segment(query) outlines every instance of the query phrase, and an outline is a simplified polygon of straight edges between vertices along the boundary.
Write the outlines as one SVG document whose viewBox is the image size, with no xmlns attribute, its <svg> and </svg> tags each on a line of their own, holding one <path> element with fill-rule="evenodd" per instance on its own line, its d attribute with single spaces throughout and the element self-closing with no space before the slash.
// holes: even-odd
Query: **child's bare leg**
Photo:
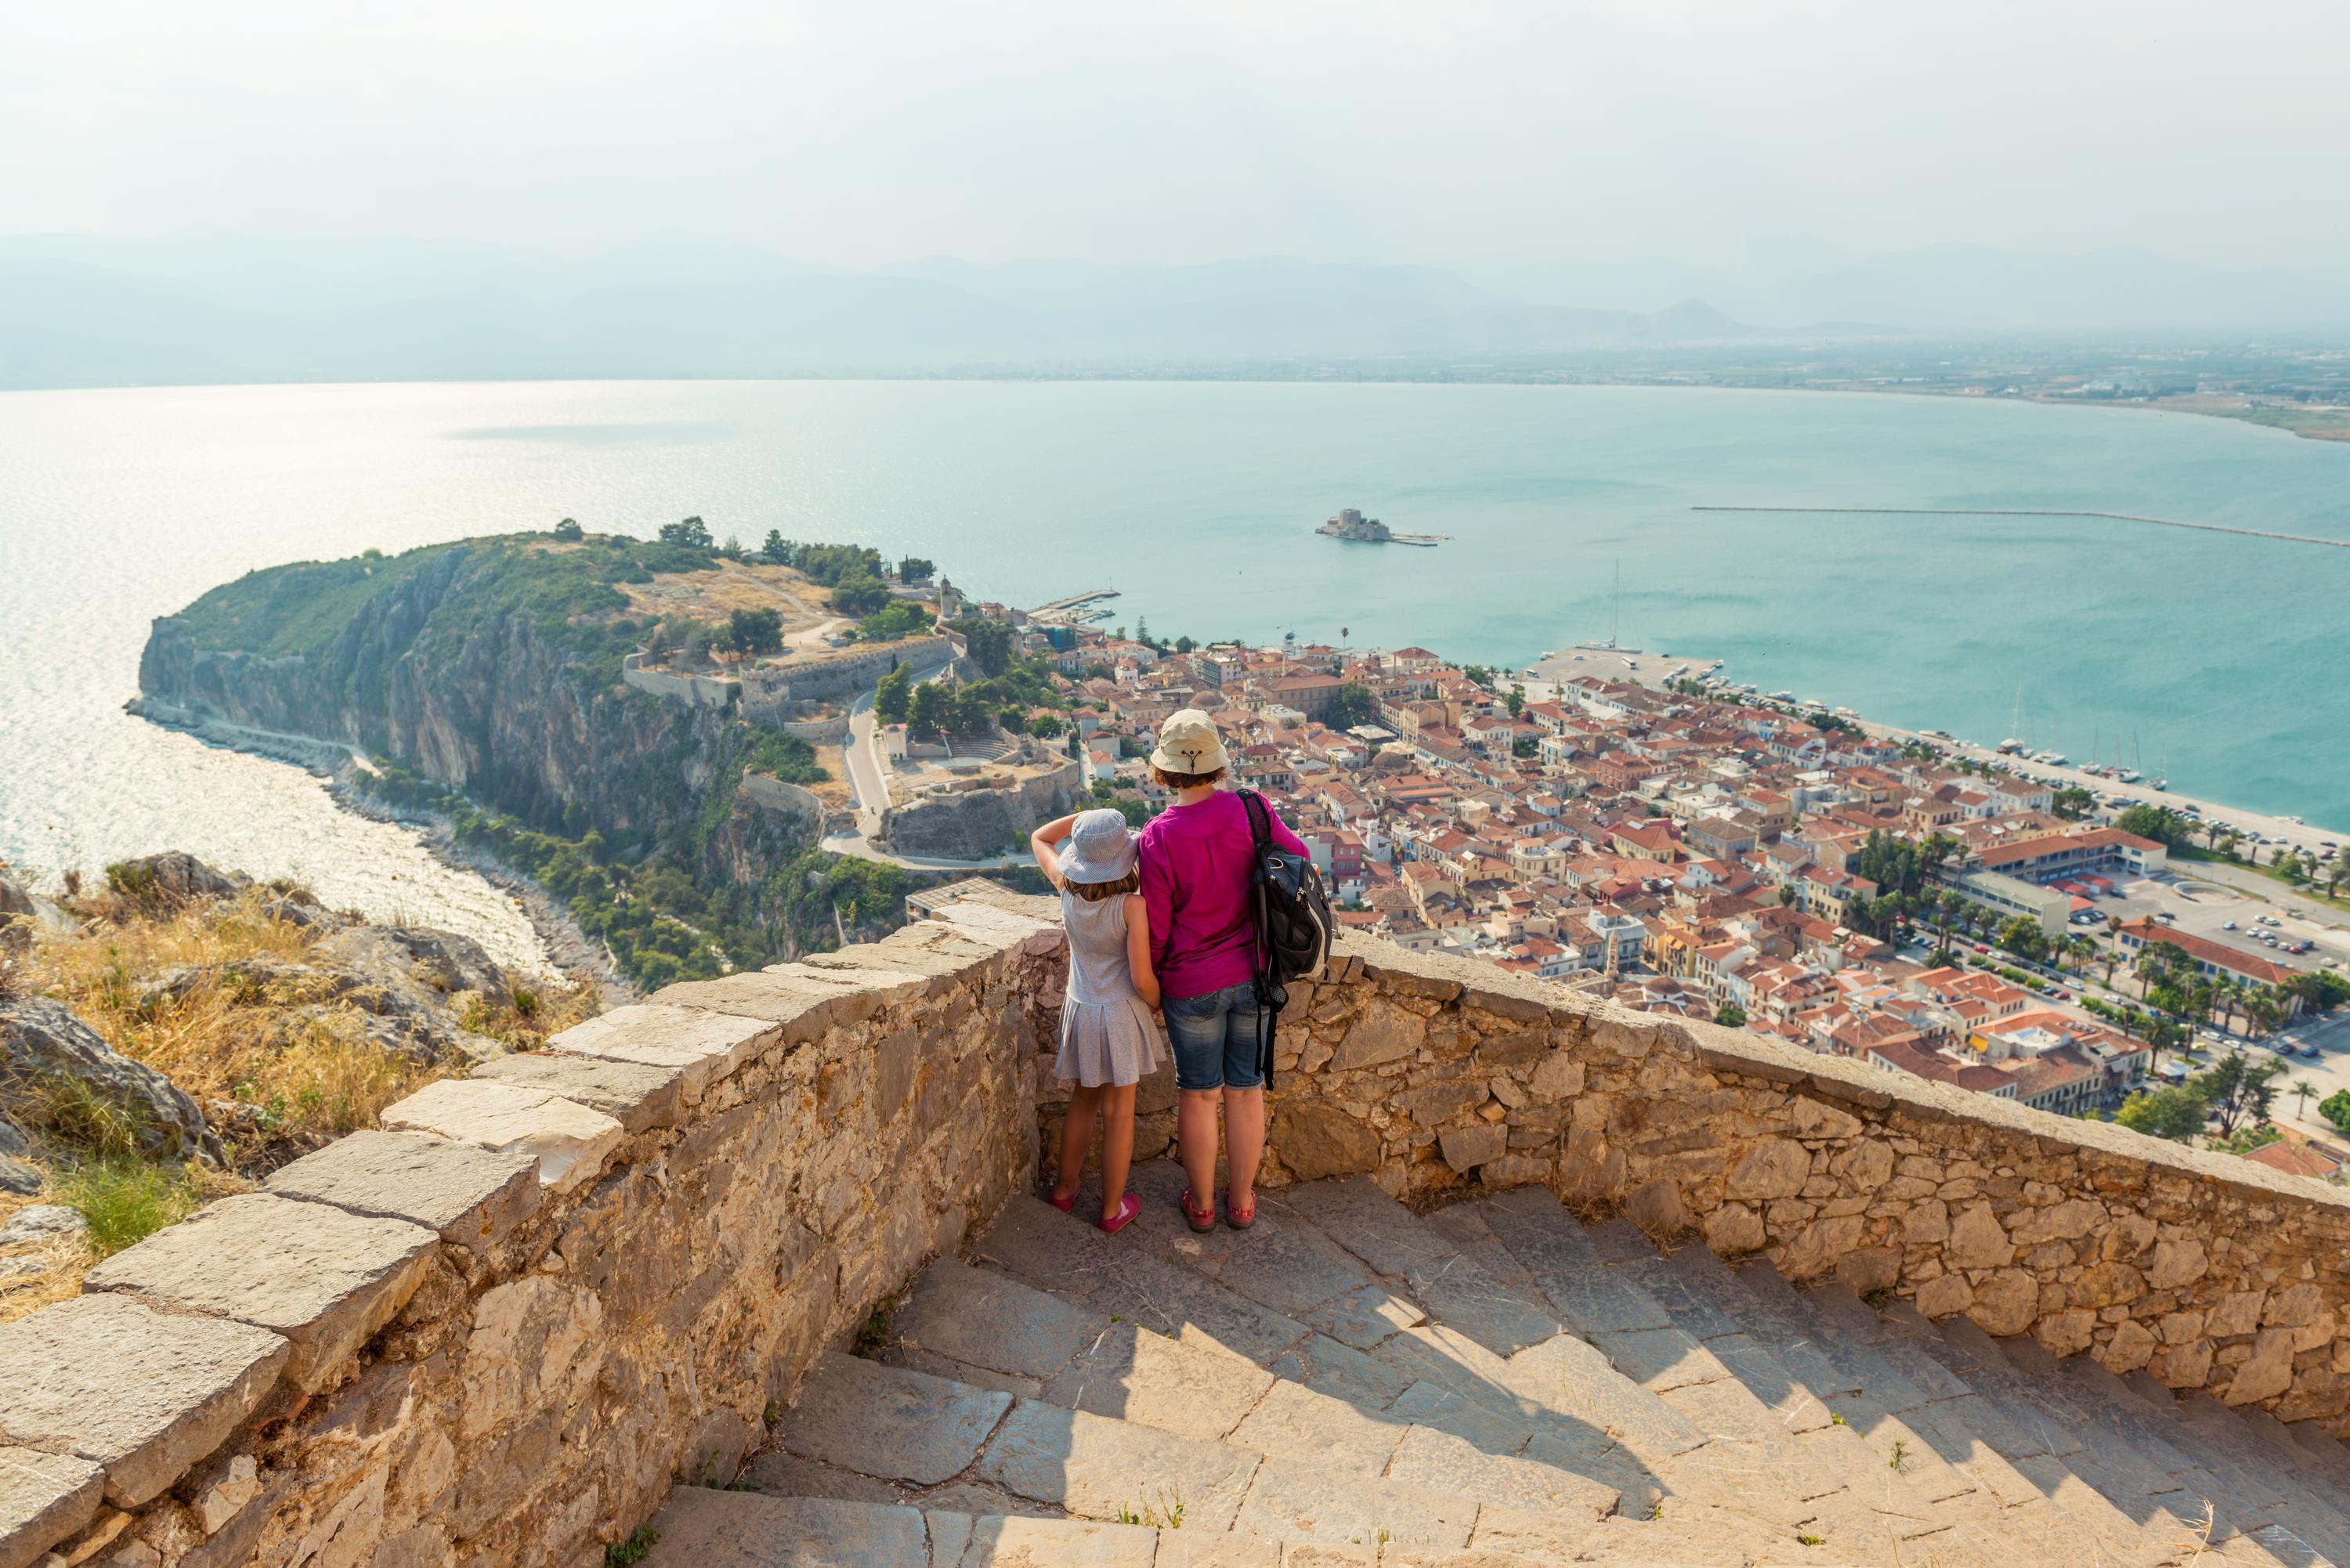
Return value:
<svg viewBox="0 0 2350 1568">
<path fill-rule="evenodd" d="M 1081 1184 L 1083 1164 L 1092 1135 L 1097 1111 L 1105 1092 L 1102 1088 L 1074 1085 L 1065 1116 L 1055 1190 L 1055 1202 L 1065 1202 L 1074 1197 Z M 1128 1149 L 1130 1156 L 1131 1136 L 1129 1125 Z"/>
<path fill-rule="evenodd" d="M 1115 1219 L 1123 1202 L 1135 1139 L 1134 1115 L 1136 1085 L 1109 1086 L 1100 1090 L 1103 1122 L 1103 1142 L 1101 1158 L 1103 1220 Z"/>
</svg>

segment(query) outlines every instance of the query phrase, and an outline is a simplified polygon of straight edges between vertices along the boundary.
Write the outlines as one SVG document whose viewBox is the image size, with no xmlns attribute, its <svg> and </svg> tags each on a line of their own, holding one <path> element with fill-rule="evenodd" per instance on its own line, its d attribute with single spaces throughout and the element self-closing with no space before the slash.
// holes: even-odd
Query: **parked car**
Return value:
<svg viewBox="0 0 2350 1568">
<path fill-rule="evenodd" d="M 2321 1053 L 2319 1046 L 2314 1043 L 2303 1044 L 2298 1054 L 2306 1059 L 2315 1060 L 2320 1058 Z"/>
<path fill-rule="evenodd" d="M 2229 931 L 2234 931 L 2239 929 L 2237 921 L 2231 919 L 2224 920 L 2220 929 Z"/>
<path fill-rule="evenodd" d="M 2067 991 L 2062 988 L 2054 988 L 2049 993 L 2052 999 L 2058 1001 L 2070 1001 L 2071 997 Z"/>
</svg>

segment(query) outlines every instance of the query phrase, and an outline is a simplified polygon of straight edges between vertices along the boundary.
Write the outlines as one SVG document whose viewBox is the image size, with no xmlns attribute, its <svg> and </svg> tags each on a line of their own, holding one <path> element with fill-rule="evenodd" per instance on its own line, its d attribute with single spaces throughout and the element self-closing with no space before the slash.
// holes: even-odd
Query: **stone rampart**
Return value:
<svg viewBox="0 0 2350 1568">
<path fill-rule="evenodd" d="M 740 698 L 741 683 L 733 678 L 689 674 L 646 667 L 647 655 L 635 652 L 623 657 L 622 683 L 662 699 L 723 710 Z"/>
<path fill-rule="evenodd" d="M 2033 1334 L 2056 1354 L 2090 1353 L 2116 1373 L 2145 1369 L 2167 1385 L 2350 1433 L 2350 1194 L 2230 1157 L 2199 1152 L 2102 1123 L 2073 1120 L 1726 1028 L 1632 1012 L 1464 961 L 1349 938 L 1340 941 L 1342 979 L 1296 988 L 1278 1038 L 1267 1185 L 1361 1172 L 1409 1202 L 1538 1181 L 1585 1211 L 1625 1211 L 1658 1239 L 1697 1238 L 1724 1256 L 1760 1253 L 1798 1282 L 1833 1275 L 1861 1293 L 1896 1293 L 1935 1319 L 1963 1314 L 1993 1335 Z M 1164 1073 L 1139 1094 L 1139 1158 L 1172 1140 L 1174 1087 Z M 1039 1058 L 1038 1098 L 1050 1134 L 1064 1096 Z"/>
<path fill-rule="evenodd" d="M 0 1568 L 88 1562 L 139 1568 L 445 1568 L 588 1563 L 651 1514 L 676 1479 L 727 1479 L 822 1347 L 845 1345 L 875 1305 L 992 1214 L 1034 1168 L 1035 1110 L 1027 1098 L 1035 952 L 1057 947 L 1058 929 L 983 904 L 964 904 L 873 945 L 670 991 L 567 1032 L 547 1052 L 504 1057 L 391 1107 L 380 1130 L 352 1135 L 104 1262 L 80 1297 L 0 1328 Z"/>
<path fill-rule="evenodd" d="M 782 661 L 747 666 L 743 671 L 745 707 L 785 713 L 797 702 L 837 700 L 870 691 L 898 664 L 920 670 L 947 663 L 958 651 L 945 635 L 933 633 L 889 643 L 793 654 Z"/>
<path fill-rule="evenodd" d="M 381 1130 L 353 1135 L 105 1262 L 83 1296 L 0 1329 L 0 1568 L 66 1560 L 159 1568 L 443 1568 L 585 1562 L 644 1521 L 676 1480 L 726 1479 L 823 1347 L 839 1345 L 933 1253 L 952 1250 L 1029 1176 L 1063 1098 L 1048 1070 L 1065 952 L 1046 901 L 1004 895 L 950 905 L 879 943 L 664 992 L 392 1106 Z M 1329 980 L 1298 987 L 1279 1042 L 1267 1185 L 1360 1172 L 1414 1203 L 1538 1181 L 1586 1210 L 1624 1210 L 1656 1235 L 1762 1255 L 1795 1280 L 1830 1276 L 2121 1367 L 2345 1432 L 2350 1197 L 2258 1167 L 1991 1101 L 1715 1027 L 1635 1014 L 1469 962 L 1347 939 Z M 1162 1075 L 1141 1096 L 1147 1157 L 1170 1137 L 1173 1089 Z"/>
</svg>

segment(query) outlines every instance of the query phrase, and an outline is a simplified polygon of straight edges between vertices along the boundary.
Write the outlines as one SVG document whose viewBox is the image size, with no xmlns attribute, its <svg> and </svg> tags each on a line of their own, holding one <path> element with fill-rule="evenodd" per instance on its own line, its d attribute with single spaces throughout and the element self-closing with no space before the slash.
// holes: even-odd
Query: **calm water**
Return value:
<svg viewBox="0 0 2350 1568">
<path fill-rule="evenodd" d="M 406 835 L 337 814 L 316 784 L 286 766 L 219 753 L 121 715 L 149 620 L 249 567 L 578 520 L 591 528 L 640 533 L 692 512 L 720 533 L 856 541 L 931 556 L 976 593 L 1024 604 L 1115 585 L 1119 622 L 1170 634 L 1419 641 L 1461 659 L 1511 664 L 1608 630 L 1610 581 L 1620 561 L 1625 642 L 1727 659 L 1737 677 L 1989 742 L 2011 732 L 2019 682 L 2027 738 L 2082 758 L 2130 753 L 2181 791 L 2350 828 L 2338 620 L 2350 597 L 2350 551 L 2085 520 L 1693 514 L 1693 504 L 2094 508 L 2350 538 L 2350 449 L 2189 416 L 1858 395 L 1451 386 L 858 382 L 432 385 L 0 393 L 0 855 L 49 873 L 172 844 L 255 871 L 300 874 L 337 902 L 442 920 L 518 951 L 528 932 L 503 897 L 431 862 Z M 1310 529 L 1342 504 L 1453 541 L 1435 550 L 1339 545 Z"/>
</svg>

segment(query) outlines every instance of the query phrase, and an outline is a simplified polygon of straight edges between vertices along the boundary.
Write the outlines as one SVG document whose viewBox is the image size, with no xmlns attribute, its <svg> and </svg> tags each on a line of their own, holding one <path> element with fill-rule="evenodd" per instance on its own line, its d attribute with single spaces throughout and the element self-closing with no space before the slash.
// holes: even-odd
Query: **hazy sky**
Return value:
<svg viewBox="0 0 2350 1568">
<path fill-rule="evenodd" d="M 145 234 L 203 223 L 266 234 L 390 234 L 588 250 L 679 227 L 849 265 L 932 254 L 1186 260 L 1271 254 L 1434 262 L 1485 254 L 1594 258 L 1651 254 L 1749 281 L 1945 239 L 2050 251 L 2137 244 L 2205 263 L 2267 262 L 2350 276 L 2350 210 L 2341 172 L 2350 143 L 2350 7 L 2333 0 L 2259 0 L 2248 5 L 2075 0 L 1727 4 L 1319 0 L 732 4 L 730 0 L 411 0 L 397 5 L 0 0 L 0 232 Z"/>
</svg>

